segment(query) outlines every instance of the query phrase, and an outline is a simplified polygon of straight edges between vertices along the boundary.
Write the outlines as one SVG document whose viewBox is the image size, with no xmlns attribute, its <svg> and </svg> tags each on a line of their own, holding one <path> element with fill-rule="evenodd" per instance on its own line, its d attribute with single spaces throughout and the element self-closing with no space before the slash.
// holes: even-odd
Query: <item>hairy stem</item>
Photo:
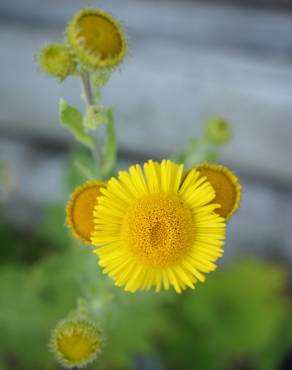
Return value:
<svg viewBox="0 0 292 370">
<path fill-rule="evenodd" d="M 87 105 L 96 105 L 91 83 L 90 74 L 88 71 L 84 71 L 80 74 L 84 97 L 85 101 Z M 103 161 L 103 157 L 102 153 L 100 140 L 96 137 L 95 140 L 96 140 L 96 144 L 94 149 L 92 149 L 92 154 L 97 163 L 101 166 Z"/>
<path fill-rule="evenodd" d="M 89 72 L 85 71 L 81 73 L 81 79 L 84 95 L 85 100 L 88 106 L 89 105 L 95 105 L 95 100 L 92 92 L 92 88 L 90 79 L 90 75 Z"/>
</svg>

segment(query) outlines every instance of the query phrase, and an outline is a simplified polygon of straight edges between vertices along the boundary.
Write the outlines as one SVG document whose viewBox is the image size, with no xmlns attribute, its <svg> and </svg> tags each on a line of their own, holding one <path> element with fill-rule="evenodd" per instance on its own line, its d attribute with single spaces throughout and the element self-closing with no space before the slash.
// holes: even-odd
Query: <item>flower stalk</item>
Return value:
<svg viewBox="0 0 292 370">
<path fill-rule="evenodd" d="M 92 91 L 92 87 L 91 83 L 90 74 L 88 71 L 84 70 L 85 71 L 80 72 L 80 76 L 83 89 L 85 102 L 88 104 L 86 105 L 94 105 L 96 104 L 94 96 Z"/>
</svg>

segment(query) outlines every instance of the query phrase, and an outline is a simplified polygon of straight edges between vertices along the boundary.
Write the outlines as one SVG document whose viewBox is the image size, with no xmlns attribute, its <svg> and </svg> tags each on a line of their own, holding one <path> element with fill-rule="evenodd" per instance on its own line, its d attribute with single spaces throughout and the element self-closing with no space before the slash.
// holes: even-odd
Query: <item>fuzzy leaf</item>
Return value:
<svg viewBox="0 0 292 370">
<path fill-rule="evenodd" d="M 94 141 L 91 136 L 87 134 L 83 126 L 82 121 L 82 116 L 78 109 L 72 106 L 67 103 L 61 98 L 59 105 L 59 118 L 62 125 L 69 129 L 76 139 L 88 147 L 93 148 L 94 146 Z"/>
</svg>

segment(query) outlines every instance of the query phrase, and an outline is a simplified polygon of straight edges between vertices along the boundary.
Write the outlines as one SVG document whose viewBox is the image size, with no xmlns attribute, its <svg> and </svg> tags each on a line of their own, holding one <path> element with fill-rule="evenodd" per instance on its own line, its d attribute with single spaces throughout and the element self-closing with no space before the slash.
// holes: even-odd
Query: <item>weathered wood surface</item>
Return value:
<svg viewBox="0 0 292 370">
<path fill-rule="evenodd" d="M 226 148 L 224 160 L 245 171 L 289 183 L 292 179 L 292 121 L 292 14 L 284 12 L 189 2 L 116 0 L 105 3 L 100 1 L 96 3 L 114 12 L 126 24 L 130 38 L 130 54 L 120 73 L 115 74 L 105 93 L 106 102 L 116 104 L 120 145 L 123 150 L 154 157 L 166 156 L 186 140 L 191 133 L 198 132 L 201 121 L 215 113 L 226 117 L 234 124 L 234 141 Z M 0 132 L 39 136 L 54 140 L 70 140 L 70 136 L 57 125 L 57 101 L 61 95 L 70 102 L 77 102 L 79 87 L 77 81 L 69 81 L 60 86 L 38 73 L 33 57 L 44 42 L 60 40 L 63 23 L 82 2 L 63 0 L 44 2 L 39 0 L 19 1 L 1 2 L 0 46 L 1 54 L 0 83 Z"/>
</svg>

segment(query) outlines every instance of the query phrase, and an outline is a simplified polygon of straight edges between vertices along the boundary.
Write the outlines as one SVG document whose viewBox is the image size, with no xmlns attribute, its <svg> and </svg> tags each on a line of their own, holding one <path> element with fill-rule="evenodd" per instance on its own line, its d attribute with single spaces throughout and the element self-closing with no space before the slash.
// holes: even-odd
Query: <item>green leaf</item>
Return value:
<svg viewBox="0 0 292 370">
<path fill-rule="evenodd" d="M 113 109 L 109 108 L 107 111 L 108 122 L 107 127 L 107 138 L 105 148 L 104 157 L 104 161 L 102 167 L 102 172 L 105 177 L 107 177 L 111 175 L 113 171 L 116 160 L 117 149 L 116 144 L 116 137 L 114 121 L 113 114 Z"/>
<path fill-rule="evenodd" d="M 71 132 L 75 137 L 78 141 L 91 148 L 94 148 L 94 141 L 92 137 L 86 133 L 82 123 L 82 116 L 79 110 L 65 102 L 62 98 L 59 104 L 59 117 L 61 124 L 71 131 Z"/>
</svg>

